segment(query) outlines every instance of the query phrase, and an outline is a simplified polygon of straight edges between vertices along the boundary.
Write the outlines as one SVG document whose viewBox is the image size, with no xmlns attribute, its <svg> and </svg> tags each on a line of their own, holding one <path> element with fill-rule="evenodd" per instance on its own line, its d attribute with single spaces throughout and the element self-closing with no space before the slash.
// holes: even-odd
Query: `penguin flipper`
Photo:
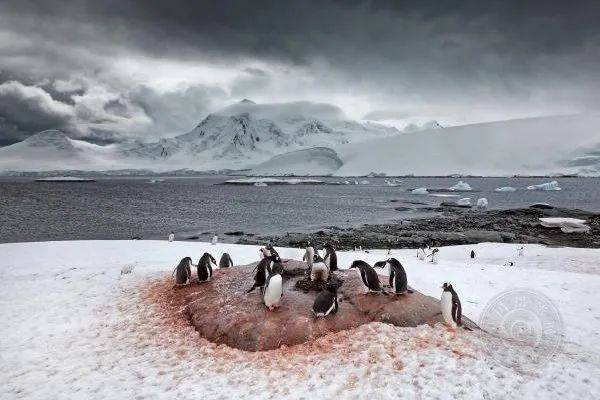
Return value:
<svg viewBox="0 0 600 400">
<path fill-rule="evenodd" d="M 389 275 L 389 286 L 392 287 L 393 287 L 393 282 L 395 274 L 393 270 L 393 268 Z"/>
</svg>

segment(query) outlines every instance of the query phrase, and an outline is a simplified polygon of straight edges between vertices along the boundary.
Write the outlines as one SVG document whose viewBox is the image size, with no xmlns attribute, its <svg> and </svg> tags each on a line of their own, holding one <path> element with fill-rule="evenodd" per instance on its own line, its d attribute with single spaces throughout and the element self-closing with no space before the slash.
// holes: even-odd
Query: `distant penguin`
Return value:
<svg viewBox="0 0 600 400">
<path fill-rule="evenodd" d="M 281 274 L 278 272 L 271 272 L 268 276 L 265 285 L 263 300 L 266 307 L 271 311 L 276 308 L 280 306 L 283 293 L 283 280 Z"/>
<path fill-rule="evenodd" d="M 327 265 L 321 256 L 317 253 L 314 258 L 314 261 L 310 270 L 310 275 L 311 281 L 316 281 L 318 280 L 326 282 L 329 277 L 329 269 Z"/>
<path fill-rule="evenodd" d="M 337 285 L 328 284 L 326 289 L 320 292 L 317 296 L 314 301 L 312 310 L 315 316 L 320 317 L 324 317 L 332 313 L 334 314 L 337 313 L 339 307 L 338 303 L 337 294 Z"/>
<path fill-rule="evenodd" d="M 327 243 L 324 246 L 325 253 L 324 258 L 325 263 L 330 271 L 334 271 L 338 270 L 337 259 L 337 255 L 335 249 L 331 244 Z"/>
<path fill-rule="evenodd" d="M 443 318 L 447 325 L 452 328 L 456 328 L 458 326 L 462 326 L 462 311 L 460 299 L 450 283 L 444 283 L 441 287 L 443 290 L 441 297 L 441 309 Z M 470 329 L 465 327 L 465 329 L 470 330 Z"/>
<path fill-rule="evenodd" d="M 437 264 L 439 259 L 439 250 L 438 248 L 434 248 L 429 256 L 431 258 L 431 262 L 435 264 Z"/>
<path fill-rule="evenodd" d="M 168 237 L 168 241 L 171 242 L 173 242 L 175 238 L 175 236 L 174 232 L 171 232 Z"/>
<path fill-rule="evenodd" d="M 212 264 L 216 265 L 216 261 L 213 256 L 208 253 L 204 253 L 200 259 L 197 266 L 198 282 L 200 283 L 205 282 L 211 279 L 213 272 L 212 268 Z"/>
<path fill-rule="evenodd" d="M 184 285 L 190 282 L 191 276 L 191 271 L 192 259 L 189 257 L 184 257 L 180 262 L 175 269 L 173 273 L 175 276 L 175 285 Z"/>
<path fill-rule="evenodd" d="M 220 259 L 219 263 L 219 267 L 220 269 L 233 267 L 233 262 L 229 254 L 227 253 L 223 253 Z"/>
<path fill-rule="evenodd" d="M 476 255 L 474 251 L 475 250 L 471 250 L 470 254 L 470 258 L 473 259 L 477 256 Z"/>
<path fill-rule="evenodd" d="M 216 235 L 214 235 L 211 242 L 212 245 L 216 245 L 218 242 L 218 236 Z"/>
<path fill-rule="evenodd" d="M 259 288 L 262 295 L 268 275 L 272 272 L 275 256 L 271 255 L 269 251 L 265 249 L 261 249 L 261 253 L 263 257 L 259 262 L 255 268 L 254 284 L 246 293 L 252 292 L 255 288 Z"/>
<path fill-rule="evenodd" d="M 305 253 L 303 257 L 303 262 L 304 260 L 307 264 L 310 270 L 312 270 L 312 266 L 314 261 L 315 254 L 315 250 L 314 249 L 309 241 L 307 244 Z"/>
<path fill-rule="evenodd" d="M 522 257 L 523 255 L 524 257 L 524 247 L 522 246 L 518 248 L 518 256 Z"/>
<path fill-rule="evenodd" d="M 425 261 L 426 257 L 426 253 L 424 248 L 421 248 L 417 249 L 417 258 L 422 261 Z"/>
<path fill-rule="evenodd" d="M 365 262 L 361 260 L 355 260 L 349 268 L 356 268 L 359 274 L 361 280 L 368 290 L 368 291 L 379 292 L 387 294 L 381 286 L 377 272 L 370 265 Z"/>
<path fill-rule="evenodd" d="M 407 280 L 407 276 L 404 268 L 398 260 L 394 258 L 390 258 L 387 260 L 378 262 L 373 266 L 378 267 L 387 267 L 389 270 L 389 285 L 393 290 L 395 294 L 399 295 L 407 293 L 413 293 L 413 290 L 408 289 Z"/>
</svg>

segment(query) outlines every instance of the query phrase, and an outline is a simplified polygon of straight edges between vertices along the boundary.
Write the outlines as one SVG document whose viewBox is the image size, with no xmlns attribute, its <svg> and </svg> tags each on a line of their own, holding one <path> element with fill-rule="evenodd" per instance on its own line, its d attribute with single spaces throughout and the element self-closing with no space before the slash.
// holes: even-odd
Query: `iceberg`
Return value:
<svg viewBox="0 0 600 400">
<path fill-rule="evenodd" d="M 476 203 L 478 208 L 482 209 L 486 209 L 488 206 L 488 202 L 487 198 L 479 198 Z"/>
<path fill-rule="evenodd" d="M 426 195 L 429 193 L 427 189 L 428 188 L 422 187 L 421 188 L 417 188 L 412 190 L 411 193 L 417 195 Z"/>
<path fill-rule="evenodd" d="M 288 184 L 291 185 L 297 185 L 301 184 L 308 185 L 312 185 L 325 184 L 325 182 L 321 180 L 311 179 L 302 179 L 292 178 L 288 179 L 268 178 L 242 178 L 240 179 L 227 180 L 222 184 L 233 185 L 247 185 L 262 186 L 267 186 L 267 184 L 280 185 Z M 257 183 L 261 184 L 262 185 L 257 185 Z"/>
<path fill-rule="evenodd" d="M 502 186 L 504 187 L 499 187 L 495 189 L 495 192 L 512 192 L 516 191 L 516 188 L 509 186 Z"/>
<path fill-rule="evenodd" d="M 559 217 L 554 217 L 550 218 L 539 218 L 542 226 L 549 228 L 560 228 L 562 232 L 567 233 L 584 233 L 590 231 L 590 227 L 586 225 L 587 221 L 582 219 Z"/>
<path fill-rule="evenodd" d="M 458 200 L 457 200 L 456 204 L 462 206 L 470 206 L 471 204 L 471 199 L 469 198 L 462 198 Z"/>
<path fill-rule="evenodd" d="M 536 185 L 531 185 L 526 188 L 529 190 L 535 190 L 554 191 L 558 191 L 562 189 L 558 186 L 558 181 L 552 181 L 550 182 L 544 183 Z"/>
<path fill-rule="evenodd" d="M 461 181 L 458 182 L 458 183 L 453 186 L 450 187 L 449 190 L 454 191 L 470 191 L 473 189 L 472 188 L 468 183 Z"/>
</svg>

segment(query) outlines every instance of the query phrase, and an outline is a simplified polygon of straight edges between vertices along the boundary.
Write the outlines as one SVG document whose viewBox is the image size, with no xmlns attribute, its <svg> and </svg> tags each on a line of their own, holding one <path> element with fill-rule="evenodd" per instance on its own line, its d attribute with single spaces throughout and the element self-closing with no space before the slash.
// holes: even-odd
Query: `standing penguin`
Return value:
<svg viewBox="0 0 600 400">
<path fill-rule="evenodd" d="M 437 264 L 439 259 L 439 250 L 438 248 L 434 248 L 429 256 L 430 258 L 431 256 L 431 262 L 435 264 Z"/>
<path fill-rule="evenodd" d="M 192 259 L 189 257 L 184 257 L 180 262 L 175 269 L 173 273 L 175 276 L 175 284 L 178 286 L 188 284 L 191 278 L 191 271 Z"/>
<path fill-rule="evenodd" d="M 357 268 L 361 281 L 365 285 L 369 292 L 380 292 L 387 295 L 381 286 L 378 275 L 374 269 L 367 263 L 361 260 L 355 260 L 349 268 Z"/>
<path fill-rule="evenodd" d="M 413 293 L 413 290 L 408 289 L 407 280 L 407 276 L 404 268 L 398 260 L 394 258 L 390 258 L 385 261 L 376 262 L 375 267 L 388 267 L 389 271 L 389 285 L 393 290 L 395 294 L 400 295 L 407 293 Z"/>
<path fill-rule="evenodd" d="M 213 272 L 211 263 L 216 265 L 216 261 L 213 256 L 208 253 L 204 253 L 200 259 L 197 266 L 198 282 L 200 283 L 208 281 L 212 276 Z"/>
<path fill-rule="evenodd" d="M 312 246 L 310 241 L 308 241 L 305 253 L 303 257 L 303 262 L 304 260 L 307 264 L 310 270 L 312 270 L 312 266 L 314 261 L 315 254 L 315 250 Z"/>
<path fill-rule="evenodd" d="M 315 299 L 312 308 L 313 312 L 317 317 L 326 316 L 332 313 L 334 314 L 338 311 L 337 286 L 332 284 L 328 284 L 326 289 L 320 292 Z"/>
<path fill-rule="evenodd" d="M 337 261 L 337 257 L 335 249 L 330 243 L 326 243 L 324 246 L 325 254 L 324 259 L 325 263 L 330 271 L 334 271 L 338 270 Z"/>
<path fill-rule="evenodd" d="M 524 247 L 522 246 L 518 248 L 518 256 L 520 257 L 524 256 Z"/>
<path fill-rule="evenodd" d="M 227 253 L 223 253 L 221 259 L 220 257 L 219 266 L 220 269 L 225 268 L 233 267 L 233 262 L 229 254 Z"/>
<path fill-rule="evenodd" d="M 274 261 L 277 262 L 281 262 L 281 259 L 278 253 L 275 249 L 271 243 L 270 243 L 264 248 L 267 249 L 269 251 L 272 256 L 274 256 Z"/>
<path fill-rule="evenodd" d="M 314 261 L 310 270 L 310 275 L 311 281 L 320 280 L 326 282 L 329 277 L 329 269 L 327 265 L 321 256 L 317 253 L 314 257 Z"/>
<path fill-rule="evenodd" d="M 460 299 L 450 283 L 444 283 L 441 287 L 443 290 L 441 297 L 441 309 L 443 318 L 447 325 L 452 328 L 456 328 L 458 326 L 462 326 L 462 311 Z M 465 327 L 465 329 L 470 330 L 470 329 Z"/>
<path fill-rule="evenodd" d="M 175 238 L 175 236 L 174 232 L 171 232 L 168 236 L 168 240 L 169 242 L 173 242 Z"/>
<path fill-rule="evenodd" d="M 470 258 L 473 259 L 477 256 L 476 255 L 474 251 L 475 250 L 471 250 L 470 254 Z"/>
<path fill-rule="evenodd" d="M 265 305 L 271 311 L 276 308 L 280 306 L 281 300 L 282 295 L 283 297 L 283 280 L 281 274 L 278 272 L 270 272 L 267 278 L 265 285 L 263 300 Z"/>
<path fill-rule="evenodd" d="M 216 245 L 218 242 L 218 235 L 214 235 L 211 241 L 212 246 L 213 245 Z"/>
<path fill-rule="evenodd" d="M 262 258 L 254 269 L 255 273 L 253 286 L 245 293 L 251 293 L 255 288 L 259 287 L 262 295 L 268 276 L 273 270 L 273 265 L 276 261 L 274 256 L 266 249 L 261 249 Z"/>
</svg>

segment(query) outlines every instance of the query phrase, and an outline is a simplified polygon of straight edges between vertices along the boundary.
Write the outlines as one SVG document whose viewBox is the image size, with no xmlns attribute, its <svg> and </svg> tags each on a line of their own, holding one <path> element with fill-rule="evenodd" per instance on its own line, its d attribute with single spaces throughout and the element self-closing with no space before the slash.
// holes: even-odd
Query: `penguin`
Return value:
<svg viewBox="0 0 600 400">
<path fill-rule="evenodd" d="M 431 262 L 435 264 L 437 264 L 439 259 L 439 250 L 438 248 L 434 248 L 428 257 L 431 257 Z"/>
<path fill-rule="evenodd" d="M 408 289 L 407 280 L 407 276 L 404 268 L 398 260 L 394 258 L 389 258 L 388 260 L 375 263 L 374 267 L 382 268 L 387 266 L 389 270 L 389 285 L 393 290 L 395 294 L 400 295 L 408 293 L 413 293 L 412 289 Z"/>
<path fill-rule="evenodd" d="M 214 235 L 211 242 L 212 245 L 216 245 L 218 242 L 218 236 L 216 235 Z"/>
<path fill-rule="evenodd" d="M 338 270 L 337 261 L 337 255 L 335 249 L 331 244 L 327 243 L 324 246 L 325 255 L 324 258 L 325 263 L 330 271 L 336 271 Z"/>
<path fill-rule="evenodd" d="M 474 251 L 475 250 L 471 250 L 470 254 L 470 258 L 473 259 L 477 256 L 476 255 Z"/>
<path fill-rule="evenodd" d="M 233 267 L 233 262 L 229 254 L 227 253 L 223 253 L 221 259 L 220 257 L 219 266 L 220 269 L 225 268 Z"/>
<path fill-rule="evenodd" d="M 216 265 L 216 261 L 213 256 L 208 253 L 204 253 L 200 259 L 197 265 L 198 282 L 200 283 L 208 281 L 212 276 L 213 272 L 211 263 Z"/>
<path fill-rule="evenodd" d="M 171 232 L 168 237 L 168 241 L 171 242 L 173 242 L 175 238 L 175 236 L 174 232 Z"/>
<path fill-rule="evenodd" d="M 322 280 L 320 281 L 326 282 L 329 277 L 329 269 L 327 265 L 321 256 L 317 252 L 314 257 L 314 261 L 312 266 L 310 269 L 310 275 L 311 281 Z"/>
<path fill-rule="evenodd" d="M 462 311 L 460 299 L 450 283 L 444 283 L 441 287 L 443 290 L 441 297 L 441 309 L 443 318 L 447 325 L 454 329 L 458 326 L 462 326 Z M 469 327 L 463 327 L 467 330 L 471 330 Z"/>
<path fill-rule="evenodd" d="M 316 317 L 325 317 L 331 313 L 336 314 L 339 308 L 337 294 L 337 286 L 332 284 L 328 284 L 326 289 L 320 292 L 315 299 L 313 305 L 312 311 Z"/>
<path fill-rule="evenodd" d="M 315 251 L 310 242 L 311 241 L 308 241 L 305 253 L 303 257 L 303 262 L 304 260 L 307 264 L 309 268 L 309 270 L 312 270 L 312 266 L 314 261 L 315 253 Z"/>
<path fill-rule="evenodd" d="M 184 257 L 180 262 L 173 271 L 173 275 L 175 275 L 175 282 L 176 286 L 180 286 L 189 283 L 191 276 L 191 271 L 192 259 L 189 257 Z"/>
<path fill-rule="evenodd" d="M 262 295 L 268 276 L 273 270 L 272 266 L 275 262 L 275 256 L 271 255 L 269 251 L 264 252 L 262 248 L 261 251 L 263 258 L 259 262 L 255 268 L 254 285 L 245 293 L 251 293 L 255 288 L 259 287 Z M 268 253 L 268 255 L 265 254 Z"/>
<path fill-rule="evenodd" d="M 361 260 L 355 260 L 349 268 L 357 268 L 361 281 L 365 285 L 369 292 L 380 292 L 387 295 L 381 286 L 378 275 L 374 269 L 370 265 L 365 262 Z"/>
<path fill-rule="evenodd" d="M 282 275 L 278 272 L 273 272 L 271 271 L 266 279 L 263 298 L 263 301 L 266 307 L 271 311 L 280 306 L 283 293 L 283 280 Z"/>
<path fill-rule="evenodd" d="M 518 248 L 518 256 L 520 257 L 524 256 L 524 247 L 522 246 Z"/>
<path fill-rule="evenodd" d="M 270 254 L 274 256 L 274 261 L 277 262 L 281 262 L 281 259 L 278 253 L 275 249 L 271 243 L 264 247 L 270 252 Z"/>
<path fill-rule="evenodd" d="M 417 249 L 417 258 L 422 261 L 425 261 L 426 257 L 426 253 L 424 248 L 421 248 Z"/>
</svg>

